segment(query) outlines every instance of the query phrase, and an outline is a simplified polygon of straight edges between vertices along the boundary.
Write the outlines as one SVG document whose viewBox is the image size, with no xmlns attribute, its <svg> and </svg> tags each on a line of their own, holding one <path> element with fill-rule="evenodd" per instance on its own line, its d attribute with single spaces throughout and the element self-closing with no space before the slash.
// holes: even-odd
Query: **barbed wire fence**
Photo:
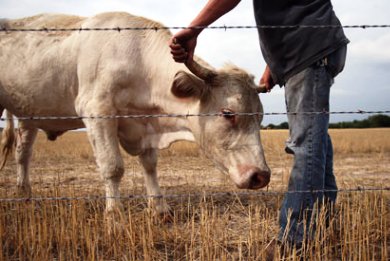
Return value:
<svg viewBox="0 0 390 261">
<path fill-rule="evenodd" d="M 189 193 L 156 195 L 134 194 L 118 197 L 96 196 L 70 197 L 40 197 L 18 198 L 0 198 L 0 202 L 26 202 L 33 201 L 37 202 L 46 201 L 96 201 L 115 198 L 115 199 L 128 200 L 159 198 L 171 199 L 191 197 L 226 197 L 233 196 L 237 197 L 250 196 L 255 196 L 278 195 L 300 193 L 325 193 L 329 192 L 346 193 L 369 192 L 390 192 L 390 187 L 386 186 L 378 187 L 371 187 L 357 186 L 359 187 L 333 190 L 334 189 L 314 190 L 290 191 L 263 190 L 258 192 L 236 192 L 227 191 L 229 192 L 211 192 Z M 83 119 L 92 120 L 125 119 L 137 119 L 160 118 L 171 118 L 204 117 L 219 117 L 224 115 L 220 112 L 213 112 L 211 113 L 189 114 L 150 114 L 128 115 L 107 115 L 85 116 L 33 116 L 17 117 L 17 119 L 22 121 L 35 120 L 85 120 Z M 361 110 L 357 110 L 355 111 L 339 111 L 299 112 L 250 112 L 232 113 L 228 115 L 247 116 L 263 116 L 267 115 L 271 116 L 276 115 L 301 115 L 344 114 L 390 114 L 390 110 L 371 111 Z M 5 121 L 10 118 L 5 117 L 1 117 L 0 121 Z"/>
<path fill-rule="evenodd" d="M 177 118 L 200 117 L 211 117 L 224 116 L 223 112 L 212 112 L 208 113 L 198 113 L 176 114 L 145 114 L 123 115 L 107 115 L 85 116 L 21 116 L 16 118 L 21 121 L 36 120 L 80 120 L 87 119 L 91 120 L 118 119 L 134 119 L 157 118 Z M 229 116 L 265 116 L 288 115 L 319 115 L 326 114 L 330 115 L 341 114 L 390 114 L 390 110 L 371 111 L 358 110 L 354 111 L 325 111 L 303 112 L 229 112 Z M 0 121 L 6 121 L 10 118 L 4 117 L 0 117 Z"/>
<path fill-rule="evenodd" d="M 192 29 L 215 29 L 219 30 L 242 29 L 295 29 L 299 28 L 314 29 L 333 29 L 337 28 L 354 29 L 381 29 L 390 28 L 390 24 L 369 24 L 365 25 L 361 24 L 349 25 L 301 25 L 261 25 L 257 26 L 249 25 L 227 26 L 228 25 L 216 26 L 197 26 L 193 27 L 179 26 L 168 26 L 136 27 L 90 27 L 68 28 L 54 28 L 56 27 L 49 28 L 45 27 L 39 28 L 9 28 L 5 26 L 0 27 L 0 31 L 5 32 L 72 32 L 95 31 L 114 31 L 118 32 L 127 31 L 150 31 L 169 30 Z"/>
<path fill-rule="evenodd" d="M 390 28 L 390 24 L 369 24 L 365 25 L 361 24 L 349 25 L 266 25 L 258 26 L 248 25 L 228 26 L 224 25 L 220 26 L 198 26 L 194 27 L 178 26 L 129 27 L 109 27 L 89 28 L 85 27 L 75 28 L 49 28 L 45 27 L 39 28 L 16 28 L 8 27 L 6 22 L 0 26 L 0 33 L 15 33 L 19 32 L 23 33 L 46 32 L 104 32 L 111 31 L 119 33 L 125 31 L 152 31 L 167 30 L 190 29 L 212 29 L 216 30 L 245 29 L 295 29 L 299 28 L 314 29 L 332 29 L 336 28 L 355 29 L 381 29 Z M 175 198 L 192 197 L 209 196 L 213 197 L 218 196 L 252 196 L 275 195 L 290 193 L 318 193 L 333 192 L 342 193 L 375 192 L 390 192 L 390 187 L 386 186 L 378 187 L 363 187 L 359 186 L 355 188 L 351 188 L 331 190 L 313 190 L 291 191 L 277 191 L 241 192 L 209 192 L 156 195 L 144 195 L 136 194 L 118 197 L 96 196 L 68 197 L 39 197 L 17 198 L 0 198 L 0 202 L 53 201 L 89 201 L 111 199 L 131 200 L 136 199 L 161 198 Z M 89 120 L 120 119 L 143 119 L 152 118 L 211 117 L 222 116 L 224 114 L 220 112 L 194 114 L 190 113 L 184 114 L 153 114 L 123 115 L 111 115 L 81 116 L 75 115 L 69 116 L 49 116 L 36 115 L 15 117 L 20 121 L 41 120 Z M 382 110 L 372 111 L 359 109 L 354 111 L 329 111 L 307 112 L 251 112 L 231 113 L 228 115 L 245 116 L 264 116 L 287 115 L 296 115 L 347 114 L 390 114 L 390 110 Z M 11 119 L 5 117 L 0 117 L 0 121 L 6 121 Z"/>
<path fill-rule="evenodd" d="M 203 197 L 218 197 L 235 196 L 239 197 L 246 196 L 255 196 L 278 195 L 290 194 L 313 193 L 325 193 L 334 192 L 341 193 L 364 192 L 385 192 L 390 191 L 390 187 L 381 187 L 383 188 L 371 187 L 367 188 L 361 187 L 355 187 L 357 188 L 335 189 L 313 190 L 287 191 L 270 191 L 248 192 L 210 192 L 188 193 L 156 195 L 145 195 L 137 194 L 117 197 L 99 196 L 94 195 L 90 196 L 70 197 L 39 197 L 17 198 L 0 198 L 0 202 L 24 202 L 33 201 L 37 202 L 46 201 L 94 201 L 110 199 L 128 200 L 147 199 L 159 198 L 170 199 L 180 198 Z"/>
</svg>

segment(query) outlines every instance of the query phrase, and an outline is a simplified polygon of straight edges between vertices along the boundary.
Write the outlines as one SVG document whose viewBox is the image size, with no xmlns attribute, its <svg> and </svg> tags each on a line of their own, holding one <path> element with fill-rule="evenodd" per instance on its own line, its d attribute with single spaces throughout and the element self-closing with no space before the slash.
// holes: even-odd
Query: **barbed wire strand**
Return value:
<svg viewBox="0 0 390 261">
<path fill-rule="evenodd" d="M 48 28 L 44 27 L 40 28 L 8 28 L 4 26 L 0 28 L 0 31 L 5 32 L 66 32 L 99 31 L 114 31 L 118 32 L 127 31 L 150 31 L 169 30 L 192 29 L 215 29 L 219 30 L 238 29 L 295 29 L 299 28 L 314 29 L 332 29 L 336 28 L 357 29 L 371 29 L 386 28 L 390 28 L 390 24 L 371 24 L 362 25 L 364 24 L 346 25 L 303 25 L 297 24 L 299 25 L 245 25 L 229 26 L 225 25 L 217 26 L 197 26 L 193 27 L 183 26 L 174 26 L 134 27 L 95 27 L 87 28 L 89 27 L 71 28 Z"/>
<path fill-rule="evenodd" d="M 0 202 L 27 202 L 32 201 L 36 202 L 49 201 L 93 201 L 111 199 L 127 200 L 148 199 L 160 198 L 169 199 L 195 197 L 210 197 L 233 196 L 237 197 L 248 196 L 256 196 L 275 195 L 279 195 L 301 193 L 318 193 L 333 192 L 342 193 L 365 192 L 383 192 L 390 191 L 390 187 L 376 188 L 364 188 L 358 187 L 356 188 L 345 189 L 319 190 L 313 190 L 291 191 L 271 191 L 249 192 L 206 192 L 182 194 L 151 195 L 131 195 L 115 197 L 99 196 L 92 196 L 70 197 L 42 197 L 20 198 L 0 198 Z"/>
<path fill-rule="evenodd" d="M 177 118 L 200 117 L 212 117 L 221 116 L 225 115 L 221 112 L 212 112 L 210 113 L 204 113 L 194 114 L 190 113 L 184 114 L 152 114 L 118 115 L 108 115 L 86 116 L 24 116 L 16 117 L 19 121 L 36 120 L 72 120 L 95 119 L 128 119 L 151 118 Z M 338 114 L 390 114 L 390 110 L 370 111 L 358 110 L 356 111 L 336 111 L 330 112 L 326 111 L 308 112 L 267 112 L 269 113 L 261 112 L 241 112 L 237 113 L 229 112 L 229 116 L 266 116 L 289 115 L 316 115 L 327 114 L 331 115 Z M 10 119 L 6 117 L 1 117 L 0 121 L 6 121 Z"/>
</svg>

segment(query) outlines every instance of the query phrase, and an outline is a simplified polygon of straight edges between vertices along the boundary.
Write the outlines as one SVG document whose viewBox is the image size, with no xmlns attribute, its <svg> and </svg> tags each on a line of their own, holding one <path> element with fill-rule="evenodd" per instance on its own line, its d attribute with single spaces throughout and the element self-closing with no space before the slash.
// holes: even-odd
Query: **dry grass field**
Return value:
<svg viewBox="0 0 390 261">
<path fill-rule="evenodd" d="M 235 188 L 230 180 L 214 168 L 212 164 L 199 153 L 196 145 L 183 142 L 174 144 L 170 149 L 161 151 L 158 166 L 161 185 L 174 214 L 172 222 L 164 223 L 147 208 L 148 199 L 144 197 L 143 177 L 136 158 L 125 155 L 126 171 L 121 187 L 122 195 L 130 198 L 122 200 L 124 208 L 122 214 L 117 215 L 116 229 L 111 231 L 104 210 L 104 199 L 87 197 L 103 196 L 103 182 L 96 169 L 91 149 L 84 132 L 69 132 L 54 142 L 47 141 L 41 133 L 36 143 L 31 168 L 31 180 L 34 198 L 53 197 L 57 199 L 31 200 L 3 200 L 16 197 L 15 165 L 12 158 L 0 174 L 0 227 L 0 260 L 265 260 L 265 252 L 277 233 L 278 212 L 288 180 L 292 157 L 284 153 L 284 142 L 288 135 L 287 131 L 269 130 L 261 133 L 268 164 L 273 173 L 269 187 L 258 192 L 241 191 Z M 360 188 L 361 191 L 339 193 L 336 215 L 327 228 L 320 215 L 318 222 L 318 237 L 307 245 L 303 254 L 293 253 L 285 258 L 289 260 L 333 260 L 390 260 L 390 192 L 386 190 L 369 190 L 390 187 L 390 129 L 358 130 L 331 130 L 335 153 L 335 172 L 340 190 Z M 280 251 L 276 249 L 276 261 L 281 256 Z"/>
</svg>

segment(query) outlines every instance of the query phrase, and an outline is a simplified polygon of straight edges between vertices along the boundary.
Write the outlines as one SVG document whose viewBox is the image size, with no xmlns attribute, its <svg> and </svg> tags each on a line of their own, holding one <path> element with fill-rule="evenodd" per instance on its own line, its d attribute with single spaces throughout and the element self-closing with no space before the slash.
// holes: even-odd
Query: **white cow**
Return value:
<svg viewBox="0 0 390 261">
<path fill-rule="evenodd" d="M 218 70 L 212 69 L 199 59 L 186 65 L 175 63 L 171 57 L 168 42 L 171 36 L 168 30 L 89 31 L 57 32 L 12 32 L 4 30 L 0 35 L 0 107 L 2 113 L 4 109 L 17 116 L 88 116 L 80 120 L 24 120 L 19 122 L 16 150 L 17 178 L 18 187 L 23 192 L 31 195 L 28 170 L 34 140 L 38 129 L 44 130 L 50 140 L 55 140 L 57 136 L 69 130 L 86 127 L 99 170 L 105 180 L 107 201 L 106 210 L 115 210 L 119 205 L 119 185 L 124 172 L 124 164 L 120 152 L 120 146 L 131 155 L 138 155 L 145 172 L 145 182 L 148 195 L 161 195 L 156 173 L 157 149 L 166 148 L 176 140 L 188 140 L 197 142 L 201 149 L 223 172 L 228 173 L 235 184 L 242 189 L 257 189 L 266 186 L 270 179 L 270 172 L 265 160 L 259 133 L 261 116 L 238 116 L 233 113 L 250 112 L 261 112 L 262 108 L 252 76 L 240 69 L 231 65 Z M 161 27 L 162 25 L 150 20 L 125 13 L 104 13 L 90 18 L 47 14 L 16 20 L 3 21 L 1 27 L 6 28 L 75 28 Z M 155 114 L 200 114 L 220 112 L 220 116 L 210 117 L 113 118 L 109 119 L 87 118 L 93 116 Z M 9 126 L 3 135 L 4 143 L 10 144 L 8 135 L 14 126 Z M 159 202 L 158 211 L 167 211 L 166 206 Z"/>
</svg>

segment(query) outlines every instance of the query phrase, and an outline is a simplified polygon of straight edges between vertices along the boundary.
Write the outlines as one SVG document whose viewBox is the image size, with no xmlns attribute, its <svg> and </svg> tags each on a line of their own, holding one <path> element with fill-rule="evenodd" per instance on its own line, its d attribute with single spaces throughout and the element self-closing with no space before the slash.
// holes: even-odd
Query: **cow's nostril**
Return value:
<svg viewBox="0 0 390 261">
<path fill-rule="evenodd" d="M 249 185 L 249 189 L 259 189 L 264 187 L 268 185 L 270 180 L 270 174 L 268 171 L 264 171 L 258 170 L 251 174 Z"/>
</svg>

